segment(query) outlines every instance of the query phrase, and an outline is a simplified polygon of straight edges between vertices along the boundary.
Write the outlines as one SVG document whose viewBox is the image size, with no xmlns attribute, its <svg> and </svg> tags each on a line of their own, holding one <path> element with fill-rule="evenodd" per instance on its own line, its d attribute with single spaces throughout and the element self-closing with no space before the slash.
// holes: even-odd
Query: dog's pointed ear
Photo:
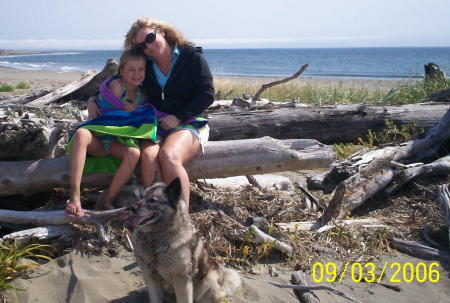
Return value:
<svg viewBox="0 0 450 303">
<path fill-rule="evenodd" d="M 170 198 L 170 202 L 171 201 L 176 205 L 180 199 L 182 187 L 181 186 L 181 181 L 179 177 L 176 177 L 167 187 L 167 192 Z"/>
</svg>

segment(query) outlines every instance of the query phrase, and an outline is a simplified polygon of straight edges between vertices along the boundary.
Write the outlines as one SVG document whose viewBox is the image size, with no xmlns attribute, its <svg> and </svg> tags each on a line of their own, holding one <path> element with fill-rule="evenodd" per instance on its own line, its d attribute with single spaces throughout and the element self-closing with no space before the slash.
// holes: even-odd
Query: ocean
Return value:
<svg viewBox="0 0 450 303">
<path fill-rule="evenodd" d="M 302 76 L 313 78 L 348 78 L 371 79 L 384 79 L 391 80 L 420 78 L 424 71 L 423 65 L 430 62 L 437 63 L 446 74 L 450 76 L 450 47 L 389 47 L 384 48 L 345 48 L 291 49 L 204 49 L 204 54 L 210 66 L 211 70 L 214 76 L 286 77 L 292 75 L 304 64 L 310 64 Z M 61 51 L 30 55 L 0 56 L 0 66 L 12 67 L 17 69 L 32 70 L 78 71 L 84 72 L 91 69 L 100 71 L 109 57 L 117 60 L 121 52 L 117 51 Z"/>
</svg>

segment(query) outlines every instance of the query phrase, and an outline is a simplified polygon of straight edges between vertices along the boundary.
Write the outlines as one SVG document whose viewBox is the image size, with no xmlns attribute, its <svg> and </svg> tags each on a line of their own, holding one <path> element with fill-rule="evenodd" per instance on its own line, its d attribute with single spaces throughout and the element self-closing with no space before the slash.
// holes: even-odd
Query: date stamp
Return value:
<svg viewBox="0 0 450 303">
<path fill-rule="evenodd" d="M 365 282 L 368 283 L 380 283 L 384 278 L 391 283 L 409 283 L 413 282 L 424 283 L 428 281 L 434 283 L 440 282 L 440 265 L 436 261 L 429 264 L 422 262 L 415 264 L 408 262 L 403 263 L 395 262 L 388 262 L 378 265 L 372 262 L 363 263 L 357 262 L 351 262 L 347 261 L 339 271 L 338 266 L 333 262 L 324 263 L 320 262 L 316 262 L 313 266 L 312 271 L 312 278 L 315 283 L 328 282 L 335 282 L 342 283 L 343 278 L 347 276 L 355 283 Z"/>
</svg>

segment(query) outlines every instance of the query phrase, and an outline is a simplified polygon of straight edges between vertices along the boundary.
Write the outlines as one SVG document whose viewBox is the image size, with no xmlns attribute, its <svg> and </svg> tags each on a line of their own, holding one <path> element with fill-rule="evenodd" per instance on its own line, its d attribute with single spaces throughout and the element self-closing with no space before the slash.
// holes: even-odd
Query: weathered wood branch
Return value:
<svg viewBox="0 0 450 303">
<path fill-rule="evenodd" d="M 230 233 L 228 236 L 229 238 L 233 238 L 233 240 L 239 240 L 257 244 L 267 243 L 271 243 L 275 249 L 284 253 L 289 254 L 293 253 L 293 249 L 290 245 L 279 240 L 271 236 L 266 234 L 262 231 L 255 225 L 251 225 L 248 229 L 235 230 L 233 234 Z"/>
<path fill-rule="evenodd" d="M 338 290 L 334 288 L 327 286 L 323 285 L 309 286 L 304 286 L 288 284 L 277 283 L 268 281 L 265 281 L 267 283 L 274 286 L 281 288 L 286 288 L 299 290 L 303 291 L 314 290 L 326 290 L 343 297 L 353 302 L 357 303 L 361 303 L 361 302 Z M 254 280 L 264 281 L 264 280 L 258 279 L 253 277 L 245 276 L 247 278 Z"/>
<path fill-rule="evenodd" d="M 226 177 L 230 176 L 265 173 L 290 170 L 324 168 L 329 166 L 335 159 L 335 155 L 331 148 L 314 140 L 294 140 L 278 140 L 268 137 L 256 139 L 209 142 L 205 154 L 196 156 L 186 167 L 191 179 Z M 69 160 L 65 157 L 32 161 L 0 161 L 0 196 L 23 194 L 28 194 L 50 190 L 56 187 L 69 187 Z M 111 175 L 92 174 L 82 178 L 83 186 L 106 186 L 111 180 Z"/>
<path fill-rule="evenodd" d="M 426 132 L 424 136 L 409 141 L 400 148 L 393 161 L 403 160 L 409 163 L 414 162 L 428 162 L 437 158 L 443 146 L 445 147 L 450 141 L 450 110 L 447 111 L 444 116 L 439 121 L 439 122 Z M 445 150 L 448 154 L 448 149 Z"/>
<path fill-rule="evenodd" d="M 276 81 L 265 84 L 263 84 L 261 88 L 257 91 L 255 95 L 252 99 L 252 101 L 256 101 L 260 99 L 259 98 L 264 91 L 269 88 L 280 84 L 285 83 L 294 79 L 301 75 L 308 66 L 308 64 L 305 64 L 301 66 L 301 67 L 296 73 L 289 77 L 285 78 L 281 80 Z"/>
<path fill-rule="evenodd" d="M 20 231 L 8 234 L 4 236 L 0 239 L 0 243 L 4 241 L 16 239 L 23 245 L 34 240 L 42 241 L 46 241 L 52 239 L 62 237 L 70 237 L 79 233 L 79 232 L 70 225 L 61 225 L 57 226 L 43 226 L 35 228 Z"/>
<path fill-rule="evenodd" d="M 374 227 L 389 227 L 376 219 L 370 218 L 366 219 L 337 220 L 333 221 L 333 224 L 326 225 L 322 226 L 315 222 L 299 222 L 279 223 L 275 223 L 276 226 L 283 230 L 287 230 L 291 232 L 302 231 L 315 231 L 319 232 L 327 230 L 339 225 L 348 226 Z"/>
<path fill-rule="evenodd" d="M 333 218 L 341 219 L 348 215 L 353 210 L 364 203 L 364 202 L 389 184 L 393 176 L 393 171 L 390 169 L 386 169 L 386 167 L 392 160 L 397 150 L 396 148 L 385 148 L 383 154 L 375 158 L 372 162 L 357 173 L 339 184 L 336 188 L 325 212 L 320 220 L 321 224 L 325 225 Z"/>
<path fill-rule="evenodd" d="M 297 297 L 301 303 L 319 303 L 320 301 L 313 291 L 309 290 L 304 290 L 294 289 L 294 293 Z M 291 282 L 292 284 L 302 286 L 309 287 L 310 285 L 308 278 L 305 272 L 301 271 L 296 271 L 291 274 Z"/>
<path fill-rule="evenodd" d="M 450 261 L 450 254 L 445 251 L 437 249 L 414 242 L 400 239 L 399 238 L 391 237 L 390 240 L 391 246 L 401 252 L 408 254 L 412 256 L 417 257 L 424 259 L 441 260 L 448 262 Z"/>
<path fill-rule="evenodd" d="M 445 218 L 448 229 L 448 234 L 449 244 L 450 242 L 450 184 L 446 184 L 444 185 L 440 185 L 438 188 L 438 201 L 442 204 Z"/>
<path fill-rule="evenodd" d="M 425 176 L 429 177 L 436 176 L 445 176 L 450 175 L 450 155 L 445 157 L 440 158 L 435 161 L 431 163 L 413 167 L 404 170 L 396 171 L 393 177 L 392 183 L 382 192 L 388 196 L 400 188 L 400 187 L 414 179 Z"/>
</svg>

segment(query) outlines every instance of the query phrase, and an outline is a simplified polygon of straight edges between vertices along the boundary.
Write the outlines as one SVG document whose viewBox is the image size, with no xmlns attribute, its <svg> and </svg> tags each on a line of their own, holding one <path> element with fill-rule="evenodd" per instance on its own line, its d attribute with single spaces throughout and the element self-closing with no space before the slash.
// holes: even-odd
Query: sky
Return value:
<svg viewBox="0 0 450 303">
<path fill-rule="evenodd" d="M 182 32 L 188 39 L 205 48 L 284 48 L 363 47 L 433 46 L 450 46 L 450 0 L 220 0 L 163 0 L 159 1 L 143 0 L 0 0 L 0 49 L 33 50 L 118 50 L 122 48 L 123 37 L 133 22 L 140 17 L 153 17 L 170 23 Z"/>
</svg>

